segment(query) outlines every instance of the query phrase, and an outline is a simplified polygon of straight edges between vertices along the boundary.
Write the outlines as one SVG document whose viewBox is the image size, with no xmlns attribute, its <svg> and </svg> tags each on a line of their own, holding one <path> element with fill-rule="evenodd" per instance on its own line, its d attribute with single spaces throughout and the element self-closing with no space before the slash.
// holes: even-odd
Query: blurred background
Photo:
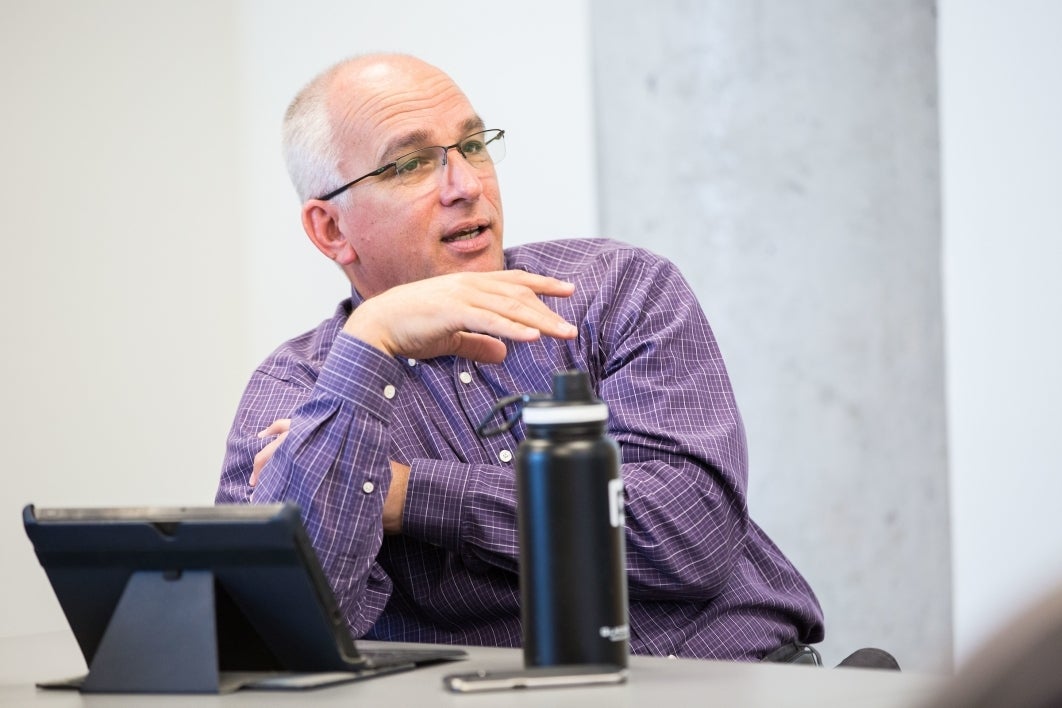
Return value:
<svg viewBox="0 0 1062 708">
<path fill-rule="evenodd" d="M 826 611 L 828 664 L 865 644 L 888 648 L 906 669 L 946 673 L 1028 602 L 1062 580 L 1059 423 L 1062 292 L 1056 272 L 1062 256 L 1061 4 L 1052 0 L 657 0 L 546 0 L 499 4 L 484 12 L 480 3 L 223 0 L 42 0 L 33 4 L 0 0 L 0 88 L 3 94 L 0 184 L 2 367 L 7 374 L 1 422 L 8 441 L 0 513 L 0 559 L 5 569 L 0 636 L 66 629 L 65 621 L 21 527 L 22 505 L 212 504 L 229 423 L 250 371 L 278 343 L 317 324 L 349 293 L 346 281 L 306 240 L 279 152 L 279 119 L 294 93 L 319 70 L 351 54 L 379 50 L 411 52 L 449 71 L 490 126 L 507 129 L 508 156 L 500 168 L 509 243 L 600 234 L 646 246 L 676 261 L 692 283 L 720 341 L 749 432 L 751 513 L 809 578 Z"/>
</svg>

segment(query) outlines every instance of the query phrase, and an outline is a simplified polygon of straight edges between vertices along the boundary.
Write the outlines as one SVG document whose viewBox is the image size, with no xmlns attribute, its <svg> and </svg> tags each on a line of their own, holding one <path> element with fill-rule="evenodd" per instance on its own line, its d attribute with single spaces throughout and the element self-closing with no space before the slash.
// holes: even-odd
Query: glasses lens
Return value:
<svg viewBox="0 0 1062 708">
<path fill-rule="evenodd" d="M 460 149 L 467 161 L 474 165 L 481 165 L 489 162 L 496 163 L 501 161 L 505 156 L 504 131 L 498 130 L 488 130 L 468 136 L 461 144 Z"/>
<path fill-rule="evenodd" d="M 443 151 L 441 147 L 426 147 L 396 159 L 394 170 L 395 178 L 401 183 L 407 185 L 413 185 L 424 181 L 433 175 L 443 159 Z"/>
<path fill-rule="evenodd" d="M 446 149 L 442 147 L 426 147 L 398 158 L 395 162 L 394 170 L 391 174 L 397 182 L 405 186 L 415 186 L 430 180 L 446 159 Z M 498 162 L 505 157 L 504 130 L 487 130 L 468 136 L 458 144 L 458 149 L 468 163 L 477 167 Z"/>
</svg>

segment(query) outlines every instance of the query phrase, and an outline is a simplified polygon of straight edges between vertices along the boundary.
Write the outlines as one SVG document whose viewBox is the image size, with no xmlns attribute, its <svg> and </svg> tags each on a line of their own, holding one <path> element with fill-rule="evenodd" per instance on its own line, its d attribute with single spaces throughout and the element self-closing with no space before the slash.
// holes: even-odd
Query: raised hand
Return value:
<svg viewBox="0 0 1062 708">
<path fill-rule="evenodd" d="M 516 270 L 481 272 L 467 272 L 448 274 L 397 286 L 365 301 L 351 315 L 344 327 L 344 331 L 393 356 L 420 358 L 455 355 L 486 363 L 499 363 L 506 357 L 506 348 L 501 339 L 532 341 L 542 336 L 570 339 L 576 337 L 577 329 L 551 310 L 540 300 L 539 295 L 569 297 L 574 291 L 573 284 L 553 278 Z"/>
</svg>

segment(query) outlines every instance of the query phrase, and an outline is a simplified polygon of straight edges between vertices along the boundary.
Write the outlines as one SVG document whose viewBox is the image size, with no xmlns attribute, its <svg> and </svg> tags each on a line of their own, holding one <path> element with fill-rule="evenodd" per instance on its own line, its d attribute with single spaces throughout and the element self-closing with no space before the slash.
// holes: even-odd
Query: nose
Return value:
<svg viewBox="0 0 1062 708">
<path fill-rule="evenodd" d="M 447 205 L 462 200 L 472 201 L 478 198 L 483 192 L 480 171 L 473 167 L 456 148 L 451 148 L 447 153 L 447 158 L 442 168 L 440 196 L 443 203 Z"/>
</svg>

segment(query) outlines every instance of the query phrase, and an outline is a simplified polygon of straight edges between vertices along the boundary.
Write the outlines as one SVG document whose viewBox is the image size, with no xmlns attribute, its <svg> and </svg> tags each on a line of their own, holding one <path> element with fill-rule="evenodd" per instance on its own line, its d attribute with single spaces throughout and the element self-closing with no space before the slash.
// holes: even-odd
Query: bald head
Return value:
<svg viewBox="0 0 1062 708">
<path fill-rule="evenodd" d="M 296 96 L 286 111 L 283 126 L 283 151 L 289 174 L 300 200 L 304 202 L 331 190 L 342 180 L 343 158 L 348 149 L 366 138 L 364 121 L 358 119 L 367 112 L 377 111 L 385 102 L 400 103 L 415 89 L 431 87 L 463 95 L 449 76 L 436 67 L 415 57 L 401 54 L 369 54 L 346 59 L 325 70 L 308 83 Z"/>
</svg>

